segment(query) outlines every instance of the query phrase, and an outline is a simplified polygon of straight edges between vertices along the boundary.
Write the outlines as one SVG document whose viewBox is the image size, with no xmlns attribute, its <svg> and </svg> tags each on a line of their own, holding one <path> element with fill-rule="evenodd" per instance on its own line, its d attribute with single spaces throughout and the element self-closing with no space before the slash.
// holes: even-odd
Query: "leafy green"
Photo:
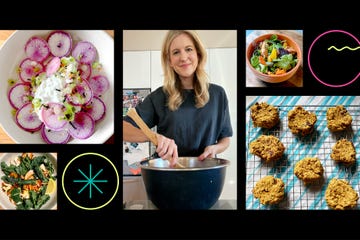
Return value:
<svg viewBox="0 0 360 240">
<path fill-rule="evenodd" d="M 47 194 L 43 194 L 45 195 L 38 195 L 38 197 L 36 203 L 34 207 L 36 209 L 40 209 L 42 205 L 44 205 L 50 198 L 51 197 Z"/>
<path fill-rule="evenodd" d="M 268 39 L 264 39 L 263 42 L 258 43 L 251 56 L 250 61 L 251 65 L 258 71 L 262 73 L 269 74 L 275 74 L 279 68 L 288 71 L 297 65 L 297 61 L 296 53 L 290 53 L 286 50 L 287 46 L 286 40 L 279 39 L 277 35 L 273 33 Z M 276 49 L 276 55 L 272 54 L 274 49 Z M 260 59 L 260 55 L 261 57 L 263 60 Z M 264 60 L 266 63 L 265 65 Z"/>
<path fill-rule="evenodd" d="M 36 183 L 36 180 L 32 179 L 26 180 L 20 178 L 16 178 L 5 175 L 1 179 L 5 182 L 12 185 L 19 185 L 32 184 L 32 185 Z"/>
<path fill-rule="evenodd" d="M 9 175 L 11 172 L 15 172 L 15 167 L 17 166 L 13 165 L 7 166 L 5 162 L 1 162 L 1 168 L 5 175 Z"/>
<path fill-rule="evenodd" d="M 282 56 L 281 57 L 278 61 L 277 59 L 276 62 L 274 65 L 287 71 L 288 70 L 292 68 L 292 66 L 296 65 L 296 60 L 293 59 L 293 55 L 291 54 L 287 54 Z"/>
<path fill-rule="evenodd" d="M 21 203 L 22 201 L 21 196 L 20 198 L 21 189 L 19 188 L 14 188 L 11 192 L 11 197 L 13 201 L 17 204 Z"/>
</svg>

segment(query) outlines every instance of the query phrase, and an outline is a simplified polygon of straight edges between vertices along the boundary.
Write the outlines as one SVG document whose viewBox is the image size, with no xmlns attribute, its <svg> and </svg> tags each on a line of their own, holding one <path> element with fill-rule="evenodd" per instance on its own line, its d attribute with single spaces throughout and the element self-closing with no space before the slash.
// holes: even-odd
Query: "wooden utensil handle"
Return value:
<svg viewBox="0 0 360 240">
<path fill-rule="evenodd" d="M 131 117 L 140 128 L 143 132 L 150 140 L 156 147 L 158 143 L 156 133 L 152 131 L 151 130 L 141 118 L 136 111 L 136 109 L 134 108 L 130 108 L 127 113 L 127 116 Z"/>
</svg>

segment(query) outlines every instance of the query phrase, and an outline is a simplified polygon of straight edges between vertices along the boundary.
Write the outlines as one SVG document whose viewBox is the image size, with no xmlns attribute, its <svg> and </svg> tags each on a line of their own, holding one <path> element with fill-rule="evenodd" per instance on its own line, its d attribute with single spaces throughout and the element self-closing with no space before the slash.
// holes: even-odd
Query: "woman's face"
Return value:
<svg viewBox="0 0 360 240">
<path fill-rule="evenodd" d="M 181 79 L 192 78 L 196 69 L 198 65 L 198 57 L 196 49 L 192 40 L 186 33 L 182 33 L 174 39 L 170 45 L 170 65 L 174 70 L 180 77 Z"/>
</svg>

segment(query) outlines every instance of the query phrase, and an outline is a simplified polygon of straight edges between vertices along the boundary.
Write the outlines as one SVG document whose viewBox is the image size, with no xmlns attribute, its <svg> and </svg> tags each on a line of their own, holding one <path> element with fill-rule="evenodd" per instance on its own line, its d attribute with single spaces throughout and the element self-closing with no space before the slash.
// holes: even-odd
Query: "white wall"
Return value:
<svg viewBox="0 0 360 240">
<path fill-rule="evenodd" d="M 161 50 L 161 44 L 168 30 L 123 30 L 123 51 L 146 51 Z M 207 48 L 237 48 L 237 30 L 196 30 L 203 43 Z"/>
<path fill-rule="evenodd" d="M 151 83 L 150 70 L 151 65 L 150 56 L 150 51 L 135 51 L 129 52 L 123 51 L 123 88 L 150 88 Z"/>
<path fill-rule="evenodd" d="M 224 188 L 220 199 L 237 199 L 237 127 L 237 59 L 237 48 L 222 48 L 220 49 L 209 49 L 209 72 L 211 82 L 221 85 L 225 90 L 228 97 L 231 122 L 233 129 L 233 136 L 229 148 L 218 156 L 219 158 L 223 158 L 231 161 L 231 164 L 227 171 Z"/>
</svg>

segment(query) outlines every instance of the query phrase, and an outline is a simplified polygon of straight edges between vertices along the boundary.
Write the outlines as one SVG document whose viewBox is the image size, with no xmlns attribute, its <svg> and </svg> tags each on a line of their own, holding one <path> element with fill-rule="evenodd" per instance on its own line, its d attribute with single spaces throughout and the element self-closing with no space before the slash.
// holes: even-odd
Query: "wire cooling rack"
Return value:
<svg viewBox="0 0 360 240">
<path fill-rule="evenodd" d="M 247 154 L 246 171 L 246 209 L 270 209 L 309 210 L 330 209 L 325 200 L 325 192 L 329 181 L 333 178 L 346 179 L 359 195 L 360 184 L 359 163 L 360 144 L 359 146 L 360 112 L 360 105 L 343 105 L 348 111 L 352 117 L 352 125 L 343 131 L 334 133 L 329 131 L 327 127 L 326 113 L 329 107 L 335 107 L 332 105 L 301 105 L 306 110 L 315 113 L 317 118 L 313 133 L 305 137 L 293 134 L 288 127 L 288 122 L 287 113 L 295 107 L 295 105 L 278 106 L 273 105 L 279 109 L 280 123 L 272 129 L 266 129 L 253 126 L 252 120 L 248 118 L 247 127 L 247 145 L 246 150 Z M 252 190 L 257 182 L 266 175 L 271 175 L 277 178 L 281 178 L 285 185 L 285 197 L 283 201 L 276 205 L 263 205 L 252 195 Z M 286 148 L 283 156 L 280 160 L 270 163 L 265 163 L 258 157 L 250 153 L 249 146 L 250 142 L 255 140 L 263 134 L 277 136 Z M 323 179 L 313 184 L 306 186 L 295 175 L 293 170 L 296 162 L 306 157 L 319 157 L 324 169 Z M 330 156 L 333 147 L 338 140 L 344 138 L 352 141 L 356 150 L 356 164 L 349 167 L 336 163 Z M 360 201 L 357 205 L 354 209 L 360 209 Z"/>
</svg>

